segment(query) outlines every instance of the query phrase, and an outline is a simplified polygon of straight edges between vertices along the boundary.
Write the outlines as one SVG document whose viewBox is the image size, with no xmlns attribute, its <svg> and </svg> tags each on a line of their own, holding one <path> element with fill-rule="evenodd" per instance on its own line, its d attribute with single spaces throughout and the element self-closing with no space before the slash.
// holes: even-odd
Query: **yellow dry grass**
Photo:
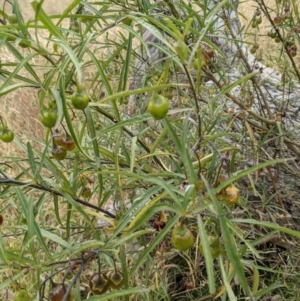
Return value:
<svg viewBox="0 0 300 301">
<path fill-rule="evenodd" d="M 256 1 L 252 0 L 248 0 L 240 3 L 239 8 L 240 20 L 242 25 L 246 31 L 245 35 L 246 39 L 249 43 L 257 43 L 260 47 L 256 54 L 257 55 L 261 56 L 265 64 L 268 64 L 273 67 L 278 69 L 282 72 L 287 66 L 280 65 L 277 59 L 282 53 L 282 43 L 276 43 L 274 40 L 267 36 L 267 33 L 272 29 L 270 24 L 266 17 L 262 15 L 262 22 L 258 28 L 252 28 L 250 22 L 254 15 L 255 10 L 259 7 Z M 277 1 L 271 0 L 265 0 L 264 2 L 269 10 L 271 16 L 273 19 L 276 15 L 275 11 L 277 10 L 276 5 Z M 294 59 L 297 66 L 300 66 L 300 56 L 298 51 L 298 55 Z M 299 7 L 300 1 L 296 0 L 297 1 L 293 1 L 295 6 Z M 292 6 L 291 9 L 292 12 Z"/>
<path fill-rule="evenodd" d="M 0 115 L 3 119 L 13 130 L 17 138 L 26 143 L 28 141 L 34 141 L 34 139 L 39 139 L 43 137 L 44 129 L 39 120 L 38 101 L 37 90 L 29 88 L 23 88 L 0 98 Z M 43 6 L 45 11 L 50 14 L 60 14 L 73 0 L 68 0 L 58 4 L 56 0 L 45 0 Z M 14 154 L 22 155 L 15 143 L 6 144 L 1 142 L 0 155 L 5 156 L 16 155 Z M 20 8 L 25 22 L 33 18 L 34 13 L 29 2 L 27 1 L 19 1 Z M 3 65 L 6 62 L 16 62 L 16 61 L 10 52 L 4 47 L 1 48 L 1 61 Z M 12 10 L 12 9 L 8 2 L 4 0 L 0 0 L 0 6 L 8 15 Z M 35 58 L 35 59 L 31 61 L 33 65 L 42 65 L 46 62 L 42 59 Z M 38 73 L 39 76 L 43 77 L 44 70 L 40 69 Z M 42 41 L 45 33 L 41 32 L 39 34 Z M 18 74 L 25 76 L 29 74 L 23 71 Z M 29 53 L 25 50 L 19 49 L 24 55 Z"/>
</svg>

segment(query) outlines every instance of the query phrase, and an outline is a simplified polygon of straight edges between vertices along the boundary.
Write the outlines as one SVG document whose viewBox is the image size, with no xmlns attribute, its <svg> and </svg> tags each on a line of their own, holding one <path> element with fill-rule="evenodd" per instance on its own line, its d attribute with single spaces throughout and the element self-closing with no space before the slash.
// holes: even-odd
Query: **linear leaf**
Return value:
<svg viewBox="0 0 300 301">
<path fill-rule="evenodd" d="M 300 232 L 287 228 L 280 226 L 280 225 L 268 222 L 260 221 L 252 219 L 231 219 L 231 222 L 236 223 L 245 223 L 257 225 L 272 229 L 285 233 L 289 234 L 296 237 L 300 238 Z"/>
<path fill-rule="evenodd" d="M 216 291 L 215 280 L 214 276 L 213 261 L 212 255 L 210 249 L 210 245 L 205 229 L 205 227 L 200 216 L 201 215 L 197 215 L 197 220 L 199 232 L 200 240 L 202 245 L 204 256 L 208 280 L 209 290 L 210 294 L 214 294 Z"/>
<path fill-rule="evenodd" d="M 134 287 L 136 288 L 131 288 L 113 291 L 114 292 L 107 293 L 101 296 L 93 296 L 85 300 L 88 301 L 98 301 L 115 300 L 115 298 L 120 297 L 131 295 L 144 293 L 148 291 L 147 290 L 145 287 Z"/>
<path fill-rule="evenodd" d="M 221 230 L 224 240 L 225 247 L 227 255 L 230 261 L 234 268 L 234 270 L 242 287 L 247 295 L 249 296 L 249 288 L 245 274 L 243 265 L 241 261 L 232 235 L 228 225 L 228 221 L 224 214 L 221 206 L 219 202 L 216 197 L 214 192 L 203 175 L 201 175 L 202 180 L 206 187 L 209 195 L 213 203 L 220 222 Z"/>
<path fill-rule="evenodd" d="M 61 32 L 55 25 L 41 6 L 41 5 L 42 4 L 37 1 L 31 1 L 31 4 L 34 10 L 36 19 L 40 20 L 48 31 L 54 36 L 58 38 L 63 41 L 65 41 L 65 39 Z"/>
</svg>

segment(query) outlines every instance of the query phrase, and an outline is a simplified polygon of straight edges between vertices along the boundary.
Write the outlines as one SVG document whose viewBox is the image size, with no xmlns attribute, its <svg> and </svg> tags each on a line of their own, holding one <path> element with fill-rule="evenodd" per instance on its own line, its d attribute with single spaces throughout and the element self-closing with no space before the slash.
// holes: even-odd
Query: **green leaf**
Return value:
<svg viewBox="0 0 300 301">
<path fill-rule="evenodd" d="M 228 179 L 222 182 L 215 190 L 215 192 L 218 192 L 225 188 L 232 183 L 256 171 L 264 168 L 268 166 L 273 165 L 280 163 L 283 163 L 289 160 L 290 159 L 285 159 L 279 158 L 279 159 L 267 161 L 263 163 L 261 163 L 250 168 L 240 171 L 237 172 Z"/>
<path fill-rule="evenodd" d="M 62 103 L 63 111 L 66 123 L 69 130 L 71 136 L 80 152 L 87 158 L 93 161 L 93 159 L 88 156 L 83 150 L 77 138 L 77 136 L 74 130 L 71 119 L 70 117 L 66 99 L 65 97 L 65 93 L 64 78 L 62 75 L 59 82 L 59 87 L 60 87 L 59 91 L 60 101 Z"/>
<path fill-rule="evenodd" d="M 78 59 L 78 58 L 74 52 L 69 46 L 67 43 L 68 42 L 59 41 L 55 42 L 61 47 L 64 49 L 67 54 L 69 59 L 73 62 L 76 72 L 77 79 L 80 84 L 82 81 L 82 76 L 81 65 Z"/>
<path fill-rule="evenodd" d="M 53 88 L 50 88 L 51 93 L 54 98 L 56 102 L 57 108 L 57 118 L 56 123 L 54 127 L 54 128 L 58 128 L 62 120 L 64 115 L 63 110 L 63 103 L 62 101 L 58 90 Z M 51 79 L 50 84 L 52 81 Z M 55 68 L 54 70 L 56 71 Z M 52 80 L 52 77 L 51 78 Z"/>
<path fill-rule="evenodd" d="M 40 229 L 34 219 L 32 202 L 32 198 L 29 199 L 29 203 L 27 200 L 21 189 L 18 186 L 16 189 L 16 193 L 21 204 L 23 213 L 27 221 L 27 225 L 28 239 L 32 244 L 31 246 L 31 250 L 34 257 L 35 252 L 35 248 L 33 244 L 35 238 L 36 236 L 36 239 L 40 244 L 46 255 L 51 259 L 51 255 L 47 246 L 44 241 L 43 237 L 42 237 Z"/>
<path fill-rule="evenodd" d="M 272 284 L 271 284 L 266 287 L 265 287 L 257 292 L 253 295 L 255 298 L 259 298 L 265 296 L 269 294 L 275 290 L 281 288 L 286 288 L 286 284 L 280 282 L 276 282 Z"/>
<path fill-rule="evenodd" d="M 65 41 L 65 39 L 58 27 L 57 28 L 49 17 L 47 13 L 45 12 L 41 6 L 41 4 L 42 2 L 35 1 L 31 1 L 31 4 L 34 10 L 36 20 L 38 20 L 42 22 L 45 28 L 46 29 L 54 36 L 60 40 L 63 41 Z"/>
<path fill-rule="evenodd" d="M 260 221 L 252 219 L 231 219 L 231 222 L 234 223 L 245 223 L 252 224 L 260 226 L 264 226 L 264 227 L 276 230 L 294 236 L 298 238 L 300 238 L 300 232 L 287 228 L 280 226 L 280 225 L 268 222 Z"/>
<path fill-rule="evenodd" d="M 6 43 L 6 46 L 8 50 L 17 60 L 18 61 L 22 62 L 24 58 L 22 54 L 10 43 Z M 35 71 L 30 63 L 26 63 L 24 66 L 25 68 L 29 73 L 36 81 L 36 85 L 39 86 L 40 86 L 41 82 L 41 79 Z M 18 76 L 16 73 L 15 78 L 18 78 Z M 6 71 L 4 70 L 3 70 L 4 74 L 8 74 L 4 72 Z M 31 84 L 33 83 L 28 82 Z"/>
<path fill-rule="evenodd" d="M 219 260 L 219 264 L 222 276 L 223 281 L 228 295 L 230 301 L 237 301 L 237 299 L 234 293 L 230 284 L 230 280 L 229 282 L 228 277 L 226 274 L 223 261 L 222 261 L 223 259 L 220 255 Z"/>
<path fill-rule="evenodd" d="M 8 84 L 10 84 L 13 79 L 14 79 L 16 74 L 34 57 L 38 55 L 35 53 L 33 53 L 29 55 L 21 61 L 19 63 L 13 72 L 8 76 L 6 80 L 2 85 L 0 90 L 0 94 L 4 93 L 2 92 Z"/>
<path fill-rule="evenodd" d="M 27 272 L 27 269 L 22 269 L 24 270 L 20 270 L 22 271 L 18 273 L 10 276 L 9 279 L 7 279 L 1 282 L 0 285 L 0 291 L 2 291 L 2 293 L 5 289 L 6 288 L 19 279 Z"/>
<path fill-rule="evenodd" d="M 64 247 L 70 251 L 74 251 L 74 249 L 69 243 L 64 240 L 59 236 L 53 233 L 43 229 L 40 229 L 41 233 L 41 235 L 45 238 L 47 238 L 56 243 Z"/>
<path fill-rule="evenodd" d="M 34 177 L 34 181 L 37 181 L 41 183 L 43 182 L 43 180 L 37 169 L 36 164 L 32 147 L 30 143 L 31 142 L 27 142 L 27 148 L 28 158 L 30 166 L 32 172 Z"/>
<path fill-rule="evenodd" d="M 214 102 L 219 99 L 224 95 L 236 87 L 240 86 L 242 83 L 247 81 L 253 77 L 259 74 L 258 72 L 252 72 L 254 73 L 250 73 L 231 84 L 222 89 L 221 90 L 211 101 Z"/>
<path fill-rule="evenodd" d="M 101 162 L 99 146 L 97 139 L 97 135 L 95 127 L 90 108 L 88 106 L 85 111 L 89 132 L 92 142 L 95 158 L 96 165 L 95 168 L 96 171 L 101 171 Z M 102 199 L 103 187 L 103 179 L 101 173 L 97 173 L 97 174 L 99 189 L 98 200 L 99 198 L 99 205 L 102 206 L 102 204 L 100 201 Z"/>
<path fill-rule="evenodd" d="M 107 293 L 101 296 L 93 296 L 85 300 L 88 301 L 100 301 L 113 300 L 117 300 L 114 298 L 121 297 L 131 295 L 139 294 L 144 293 L 148 291 L 145 287 L 134 287 L 136 288 L 131 288 L 113 291 L 109 293 Z"/>
<path fill-rule="evenodd" d="M 58 223 L 62 226 L 62 220 L 61 222 L 59 211 L 60 213 L 59 208 L 59 197 L 56 195 L 54 195 L 53 198 L 54 210 L 56 218 Z"/>
<path fill-rule="evenodd" d="M 23 36 L 26 37 L 29 35 L 27 28 L 24 26 L 23 22 L 23 18 L 20 11 L 19 6 L 19 1 L 13 1 L 13 12 L 15 13 L 17 20 L 17 24 L 18 22 L 19 29 Z"/>
<path fill-rule="evenodd" d="M 0 258 L 1 262 L 7 265 L 8 263 L 6 252 L 8 252 L 5 249 L 5 247 L 2 235 L 0 232 Z"/>
<path fill-rule="evenodd" d="M 132 173 L 134 169 L 135 165 L 135 161 L 136 161 L 135 157 L 137 145 L 136 140 L 137 142 L 137 136 L 134 136 L 131 141 L 131 148 L 130 165 L 130 172 Z"/>
<path fill-rule="evenodd" d="M 61 27 L 58 25 L 60 25 L 62 21 L 66 18 L 77 5 L 79 5 L 82 0 L 72 0 L 72 1 L 66 8 L 60 16 L 59 20 L 57 22 L 56 26 L 59 27 Z"/>
<path fill-rule="evenodd" d="M 180 154 L 182 161 L 184 165 L 187 176 L 189 186 L 190 185 L 197 185 L 197 180 L 198 182 L 197 176 L 193 167 L 190 154 L 191 148 L 187 137 L 189 132 L 188 127 L 188 122 L 189 118 L 185 118 L 184 125 L 182 131 L 182 141 L 181 146 L 182 144 L 182 150 Z"/>
<path fill-rule="evenodd" d="M 251 296 L 248 294 L 250 293 L 249 288 L 245 274 L 243 265 L 239 256 L 232 234 L 228 225 L 228 220 L 225 215 L 219 202 L 216 197 L 214 192 L 203 175 L 201 175 L 202 180 L 206 187 L 209 195 L 213 203 L 220 222 L 221 231 L 223 236 L 226 252 L 229 259 L 234 268 L 234 271 L 236 274 L 240 284 L 244 290 L 247 296 Z"/>
<path fill-rule="evenodd" d="M 216 290 L 213 265 L 213 260 L 210 249 L 210 245 L 205 229 L 205 227 L 200 216 L 201 215 L 197 215 L 197 220 L 199 232 L 200 240 L 203 250 L 205 262 L 207 275 L 208 279 L 209 290 L 210 294 L 215 294 Z"/>
<path fill-rule="evenodd" d="M 0 96 L 3 96 L 12 92 L 18 89 L 19 88 L 24 87 L 27 85 L 24 83 L 25 84 L 21 83 L 16 83 L 18 84 L 13 84 L 5 87 L 1 87 L 0 90 Z"/>
<path fill-rule="evenodd" d="M 94 226 L 92 222 L 91 219 L 87 213 L 84 210 L 81 205 L 74 200 L 69 194 L 62 192 L 62 193 L 64 197 L 71 206 L 75 209 L 83 216 L 86 221 L 90 226 L 93 230 Z"/>
<path fill-rule="evenodd" d="M 90 103 L 90 106 L 100 106 L 104 103 L 117 99 L 127 97 L 127 96 L 141 94 L 154 91 L 158 91 L 163 90 L 163 89 L 177 86 L 180 87 L 187 86 L 184 84 L 179 84 L 173 83 L 175 84 L 162 84 L 153 86 L 149 86 L 138 89 L 127 91 L 118 92 L 108 96 L 100 100 L 96 103 Z"/>
</svg>

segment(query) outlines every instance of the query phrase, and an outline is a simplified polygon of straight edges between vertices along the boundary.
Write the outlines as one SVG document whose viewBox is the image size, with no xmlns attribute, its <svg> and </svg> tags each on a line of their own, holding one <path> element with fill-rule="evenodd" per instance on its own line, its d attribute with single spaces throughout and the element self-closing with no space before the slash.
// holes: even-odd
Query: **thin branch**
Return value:
<svg viewBox="0 0 300 301">
<path fill-rule="evenodd" d="M 1 173 L 4 177 L 0 179 L 0 185 L 22 186 L 25 186 L 31 188 L 36 189 L 40 191 L 45 191 L 58 196 L 64 197 L 64 195 L 58 191 L 41 185 L 31 183 L 20 181 L 15 180 L 10 178 L 6 175 L 4 175 L 1 171 Z M 103 213 L 111 217 L 111 218 L 115 218 L 116 216 L 110 212 L 99 207 L 95 205 L 89 203 L 81 199 L 77 198 L 73 198 L 76 202 L 81 204 L 87 207 L 94 209 Z"/>
</svg>

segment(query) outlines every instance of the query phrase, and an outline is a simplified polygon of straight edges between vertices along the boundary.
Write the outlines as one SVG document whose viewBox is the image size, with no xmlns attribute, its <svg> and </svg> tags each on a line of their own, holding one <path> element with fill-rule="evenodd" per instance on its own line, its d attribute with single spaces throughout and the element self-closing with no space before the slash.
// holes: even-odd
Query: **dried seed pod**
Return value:
<svg viewBox="0 0 300 301">
<path fill-rule="evenodd" d="M 89 284 L 90 289 L 93 294 L 98 295 L 104 294 L 108 289 L 109 287 L 109 281 L 106 275 L 107 274 L 101 273 L 99 275 L 98 271 L 97 273 L 95 273 L 90 277 Z"/>
</svg>

